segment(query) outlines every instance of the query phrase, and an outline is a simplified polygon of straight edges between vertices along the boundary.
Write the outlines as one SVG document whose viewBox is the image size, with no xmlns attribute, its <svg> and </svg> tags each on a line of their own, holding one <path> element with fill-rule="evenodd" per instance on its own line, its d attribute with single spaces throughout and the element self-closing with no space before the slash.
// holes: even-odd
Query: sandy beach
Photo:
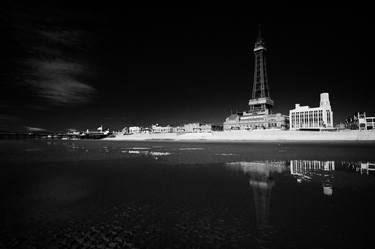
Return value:
<svg viewBox="0 0 375 249">
<path fill-rule="evenodd" d="M 356 130 L 344 131 L 291 131 L 269 130 L 257 130 L 253 131 L 228 131 L 204 133 L 164 133 L 142 134 L 120 135 L 110 138 L 105 138 L 105 140 L 132 141 L 166 140 L 175 141 L 208 141 L 212 142 L 229 141 L 375 141 L 375 131 L 360 131 Z"/>
</svg>

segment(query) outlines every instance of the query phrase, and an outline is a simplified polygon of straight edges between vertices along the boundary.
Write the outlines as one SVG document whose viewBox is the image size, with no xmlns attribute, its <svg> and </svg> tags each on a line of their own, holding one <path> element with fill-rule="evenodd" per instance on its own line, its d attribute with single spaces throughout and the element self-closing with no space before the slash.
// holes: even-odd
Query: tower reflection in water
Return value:
<svg viewBox="0 0 375 249">
<path fill-rule="evenodd" d="M 298 183 L 308 182 L 317 180 L 322 182 L 323 194 L 329 196 L 333 195 L 333 172 L 335 169 L 335 161 L 328 161 L 306 160 L 290 160 L 290 173 L 296 178 Z"/>
<path fill-rule="evenodd" d="M 256 216 L 257 228 L 263 230 L 269 227 L 270 205 L 272 190 L 276 184 L 275 179 L 276 175 L 289 171 L 292 176 L 296 178 L 298 183 L 307 183 L 315 181 L 320 181 L 323 189 L 322 191 L 324 195 L 332 196 L 333 192 L 333 182 L 335 166 L 335 161 L 301 160 L 291 160 L 290 162 L 286 161 L 273 161 L 235 162 L 227 163 L 226 165 L 233 169 L 242 171 L 245 174 L 249 176 L 249 184 L 252 188 L 254 200 Z"/>
<path fill-rule="evenodd" d="M 254 200 L 256 216 L 257 227 L 262 230 L 268 226 L 269 222 L 268 223 L 270 208 L 270 201 L 273 188 L 275 184 L 274 175 L 279 174 L 287 170 L 286 163 L 285 161 L 266 161 L 262 162 L 237 162 L 227 163 L 227 165 L 233 169 L 241 170 L 242 172 L 250 177 L 249 184 L 253 191 Z"/>
</svg>

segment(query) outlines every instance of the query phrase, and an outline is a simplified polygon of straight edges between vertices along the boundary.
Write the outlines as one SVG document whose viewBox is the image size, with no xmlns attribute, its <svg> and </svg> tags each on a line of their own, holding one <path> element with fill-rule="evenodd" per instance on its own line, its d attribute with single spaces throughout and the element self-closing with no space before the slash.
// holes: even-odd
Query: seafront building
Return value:
<svg viewBox="0 0 375 249">
<path fill-rule="evenodd" d="M 346 119 L 344 124 L 345 126 L 345 128 L 355 130 L 371 130 L 375 129 L 375 116 L 368 116 L 367 117 L 366 112 L 357 112 L 357 113 L 353 115 L 353 116 Z"/>
<path fill-rule="evenodd" d="M 366 113 L 364 113 L 364 117 L 360 119 L 359 120 L 359 128 L 365 130 L 371 130 L 375 129 L 375 117 L 373 116 L 366 116 Z"/>
<path fill-rule="evenodd" d="M 206 132 L 211 132 L 212 130 L 212 125 L 210 124 L 192 123 L 187 123 L 189 124 L 184 124 L 184 132 L 189 133 Z"/>
<path fill-rule="evenodd" d="M 120 133 L 124 134 L 128 134 L 129 132 L 129 127 L 124 127 L 121 131 Z"/>
<path fill-rule="evenodd" d="M 333 129 L 333 112 L 332 112 L 328 93 L 320 93 L 320 106 L 318 107 L 311 108 L 308 106 L 300 106 L 300 104 L 296 104 L 294 109 L 290 110 L 289 114 L 290 126 L 290 130 L 314 130 Z"/>
<path fill-rule="evenodd" d="M 141 131 L 141 127 L 137 126 L 130 126 L 128 130 L 130 134 L 139 133 L 141 133 L 142 129 Z"/>
<path fill-rule="evenodd" d="M 259 32 L 253 51 L 255 56 L 254 75 L 251 99 L 249 101 L 249 110 L 241 113 L 232 114 L 228 117 L 226 119 L 223 125 L 224 130 L 243 130 L 262 129 L 273 128 L 284 129 L 288 127 L 288 116 L 284 115 L 280 113 L 272 114 L 272 108 L 274 105 L 274 101 L 270 98 L 270 94 L 268 80 L 266 58 L 266 51 L 267 51 L 264 40 L 261 34 L 261 30 L 259 28 Z"/>
<path fill-rule="evenodd" d="M 211 132 L 212 130 L 212 125 L 210 124 L 193 123 L 189 123 L 187 124 L 182 125 L 184 126 L 179 126 L 173 127 L 169 125 L 165 126 L 161 126 L 157 124 L 152 126 L 152 132 L 155 133 L 194 133 L 207 132 Z"/>
<path fill-rule="evenodd" d="M 150 127 L 144 127 L 136 126 L 126 127 L 122 129 L 121 133 L 124 134 L 130 134 L 153 133 L 209 133 L 209 132 L 222 130 L 222 126 L 220 125 L 205 124 L 199 123 L 189 123 L 179 126 L 164 125 L 155 124 Z"/>
<path fill-rule="evenodd" d="M 181 133 L 185 132 L 185 130 L 183 126 L 174 126 L 176 127 L 172 127 L 172 132 L 175 133 Z"/>
<path fill-rule="evenodd" d="M 156 125 L 152 125 L 151 129 L 153 133 L 169 133 L 173 132 L 173 127 L 169 125 L 165 126 L 161 126 L 157 124 Z"/>
</svg>

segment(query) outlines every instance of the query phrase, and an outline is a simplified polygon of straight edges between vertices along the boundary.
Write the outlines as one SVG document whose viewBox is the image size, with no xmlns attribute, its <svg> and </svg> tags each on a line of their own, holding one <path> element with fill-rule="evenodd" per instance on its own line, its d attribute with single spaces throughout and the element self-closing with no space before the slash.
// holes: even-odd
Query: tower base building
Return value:
<svg viewBox="0 0 375 249">
<path fill-rule="evenodd" d="M 270 128 L 279 129 L 287 129 L 289 124 L 288 120 L 288 116 L 284 115 L 280 113 L 274 114 L 260 114 L 248 112 L 233 114 L 226 118 L 224 125 L 224 130 L 243 130 L 266 129 L 272 129 Z"/>
</svg>

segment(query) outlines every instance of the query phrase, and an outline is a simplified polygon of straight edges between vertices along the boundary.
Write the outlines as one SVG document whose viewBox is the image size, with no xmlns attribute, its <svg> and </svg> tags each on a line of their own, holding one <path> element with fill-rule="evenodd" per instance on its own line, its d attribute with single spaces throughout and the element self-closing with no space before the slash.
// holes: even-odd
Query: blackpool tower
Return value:
<svg viewBox="0 0 375 249">
<path fill-rule="evenodd" d="M 265 114 L 271 114 L 271 110 L 274 103 L 270 96 L 267 73 L 266 54 L 267 51 L 264 40 L 261 33 L 261 27 L 259 24 L 259 31 L 257 39 L 253 50 L 255 57 L 253 86 L 251 99 L 249 101 L 250 113 Z"/>
<path fill-rule="evenodd" d="M 272 109 L 274 106 L 274 101 L 271 99 L 270 94 L 268 78 L 266 55 L 267 49 L 261 32 L 261 28 L 259 25 L 259 31 L 252 53 L 254 53 L 255 62 L 254 65 L 254 74 L 251 97 L 248 103 L 249 109 L 243 112 L 238 112 L 227 117 L 223 125 L 223 130 L 243 130 L 266 129 L 285 129 L 288 125 L 288 119 L 289 117 L 280 113 L 272 113 Z"/>
</svg>

